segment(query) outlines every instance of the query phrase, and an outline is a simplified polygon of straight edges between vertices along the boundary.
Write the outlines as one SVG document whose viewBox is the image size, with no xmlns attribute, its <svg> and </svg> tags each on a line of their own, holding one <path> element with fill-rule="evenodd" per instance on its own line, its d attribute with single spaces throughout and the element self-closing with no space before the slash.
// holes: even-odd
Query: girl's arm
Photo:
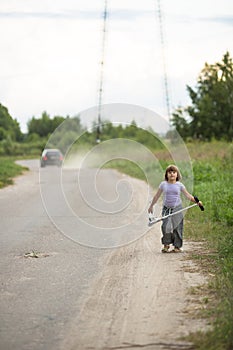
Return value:
<svg viewBox="0 0 233 350">
<path fill-rule="evenodd" d="M 162 191 L 163 190 L 159 189 L 158 190 L 154 196 L 151 203 L 150 207 L 148 209 L 148 213 L 153 213 L 153 208 L 154 204 L 158 201 L 159 198 L 162 193 Z"/>
<path fill-rule="evenodd" d="M 181 191 L 183 192 L 186 198 L 192 202 L 196 203 L 194 196 L 192 196 L 184 187 Z M 200 200 L 197 204 L 200 206 L 203 206 L 202 202 Z"/>
</svg>

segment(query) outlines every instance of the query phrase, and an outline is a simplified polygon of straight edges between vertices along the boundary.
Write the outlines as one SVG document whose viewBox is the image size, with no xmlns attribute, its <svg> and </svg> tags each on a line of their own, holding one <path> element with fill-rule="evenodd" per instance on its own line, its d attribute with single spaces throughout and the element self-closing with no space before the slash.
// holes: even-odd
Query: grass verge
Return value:
<svg viewBox="0 0 233 350">
<path fill-rule="evenodd" d="M 200 216 L 197 211 L 191 211 L 187 213 L 186 220 L 186 236 L 192 240 L 200 241 L 204 241 L 204 250 L 192 255 L 192 259 L 196 261 L 209 276 L 208 291 L 209 295 L 214 295 L 214 298 L 210 298 L 206 305 L 206 309 L 202 316 L 208 318 L 212 328 L 207 332 L 200 332 L 190 335 L 189 338 L 195 345 L 195 349 L 206 350 L 228 350 L 233 349 L 233 238 L 232 234 L 233 216 L 233 190 L 232 183 L 233 167 L 232 158 L 233 152 L 232 145 L 226 144 L 216 158 L 216 149 L 213 144 L 208 145 L 209 150 L 204 157 L 194 160 L 193 165 L 195 180 L 195 186 L 194 190 L 201 198 L 205 205 L 205 214 Z"/>
<path fill-rule="evenodd" d="M 25 167 L 23 167 L 15 163 L 15 161 L 16 159 L 12 157 L 0 157 L 0 188 L 10 185 L 14 183 L 13 179 L 17 176 L 22 174 L 25 170 L 29 170 Z"/>
</svg>

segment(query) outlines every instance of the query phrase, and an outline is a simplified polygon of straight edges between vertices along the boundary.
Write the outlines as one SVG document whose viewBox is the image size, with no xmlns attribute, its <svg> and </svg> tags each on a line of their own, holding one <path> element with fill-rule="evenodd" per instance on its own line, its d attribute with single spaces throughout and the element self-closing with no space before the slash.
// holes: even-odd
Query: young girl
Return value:
<svg viewBox="0 0 233 350">
<path fill-rule="evenodd" d="M 161 194 L 163 193 L 163 201 L 162 216 L 165 216 L 169 214 L 173 213 L 182 209 L 182 202 L 180 197 L 181 191 L 189 201 L 195 202 L 194 198 L 186 189 L 184 185 L 180 182 L 181 176 L 179 169 L 174 165 L 169 165 L 166 170 L 165 175 L 165 181 L 161 182 L 158 190 L 154 197 L 148 210 L 149 213 L 153 213 L 153 206 L 158 200 Z M 163 220 L 161 228 L 162 228 L 162 243 L 164 246 L 162 250 L 163 253 L 168 253 L 171 243 L 174 247 L 173 252 L 182 252 L 181 248 L 183 243 L 183 214 L 182 212 Z M 198 205 L 202 207 L 202 202 L 199 202 Z"/>
</svg>

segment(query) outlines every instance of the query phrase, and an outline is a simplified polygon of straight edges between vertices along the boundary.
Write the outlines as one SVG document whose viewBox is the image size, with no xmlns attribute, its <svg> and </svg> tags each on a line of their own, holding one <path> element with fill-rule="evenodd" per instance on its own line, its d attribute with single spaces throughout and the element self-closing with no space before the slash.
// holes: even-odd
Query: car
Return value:
<svg viewBox="0 0 233 350">
<path fill-rule="evenodd" d="M 62 152 L 58 149 L 44 149 L 42 153 L 41 160 L 40 165 L 41 163 L 41 167 L 44 167 L 48 165 L 55 165 L 59 167 L 61 167 L 63 160 L 63 156 Z"/>
</svg>

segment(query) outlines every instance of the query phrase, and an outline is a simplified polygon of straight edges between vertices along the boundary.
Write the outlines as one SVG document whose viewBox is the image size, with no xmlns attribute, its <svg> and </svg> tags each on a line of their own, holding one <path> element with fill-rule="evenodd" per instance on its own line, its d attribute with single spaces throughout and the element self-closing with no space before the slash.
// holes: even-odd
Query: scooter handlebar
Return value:
<svg viewBox="0 0 233 350">
<path fill-rule="evenodd" d="M 198 205 L 199 201 L 199 200 L 197 196 L 194 196 L 195 201 Z M 203 210 L 204 212 L 204 206 L 200 205 L 199 206 L 202 212 Z"/>
</svg>

